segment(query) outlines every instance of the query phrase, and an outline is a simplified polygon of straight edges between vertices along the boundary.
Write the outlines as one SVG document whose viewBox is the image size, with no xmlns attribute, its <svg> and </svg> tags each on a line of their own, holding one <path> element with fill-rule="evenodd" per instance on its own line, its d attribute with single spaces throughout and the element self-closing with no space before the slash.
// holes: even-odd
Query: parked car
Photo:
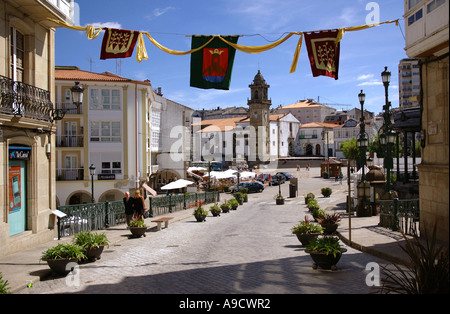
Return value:
<svg viewBox="0 0 450 314">
<path fill-rule="evenodd" d="M 261 183 L 257 182 L 242 182 L 238 184 L 240 185 L 233 186 L 230 190 L 232 193 L 240 191 L 243 188 L 247 188 L 249 193 L 254 192 L 261 192 L 264 190 L 264 186 Z"/>
<path fill-rule="evenodd" d="M 269 181 L 269 179 L 270 175 L 268 174 L 260 174 L 257 178 L 256 180 L 262 183 Z M 264 175 L 264 179 L 263 177 Z"/>
<path fill-rule="evenodd" d="M 275 175 L 273 176 L 271 181 L 269 181 L 269 185 L 275 185 L 284 184 L 286 181 L 286 177 L 283 175 Z"/>
<path fill-rule="evenodd" d="M 285 177 L 285 181 L 290 180 L 290 179 L 296 177 L 291 174 L 286 172 L 278 172 L 275 176 L 279 175 L 283 175 Z"/>
</svg>

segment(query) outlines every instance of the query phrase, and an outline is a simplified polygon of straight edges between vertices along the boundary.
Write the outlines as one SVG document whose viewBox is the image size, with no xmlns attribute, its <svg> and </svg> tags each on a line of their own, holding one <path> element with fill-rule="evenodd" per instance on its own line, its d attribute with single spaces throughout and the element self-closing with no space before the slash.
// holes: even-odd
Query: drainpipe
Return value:
<svg viewBox="0 0 450 314">
<path fill-rule="evenodd" d="M 138 95 L 138 85 L 139 84 L 135 83 L 135 185 L 137 190 L 139 187 L 138 167 L 138 103 L 137 99 Z"/>
</svg>

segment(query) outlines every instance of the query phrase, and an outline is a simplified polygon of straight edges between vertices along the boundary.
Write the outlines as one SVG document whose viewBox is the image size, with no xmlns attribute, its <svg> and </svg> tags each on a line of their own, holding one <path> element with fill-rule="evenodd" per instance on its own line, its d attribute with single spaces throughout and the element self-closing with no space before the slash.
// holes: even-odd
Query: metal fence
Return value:
<svg viewBox="0 0 450 314">
<path fill-rule="evenodd" d="M 420 212 L 420 203 L 419 199 L 414 199 L 404 200 L 394 199 L 392 200 L 379 200 L 380 208 L 380 222 L 381 226 L 392 230 L 397 231 L 402 230 L 406 234 L 419 234 Z"/>
<path fill-rule="evenodd" d="M 126 223 L 123 201 L 114 201 L 99 203 L 62 206 L 58 207 L 58 210 L 66 214 L 65 218 L 60 218 L 58 224 L 58 237 L 62 237 L 74 235 L 81 232 L 91 230 L 101 230 L 113 226 Z M 159 197 L 149 198 L 148 203 L 149 212 L 156 216 L 163 215 L 169 213 L 193 207 L 199 200 L 203 203 L 213 203 L 221 201 L 219 192 L 206 192 L 204 193 L 180 194 L 163 196 Z"/>
</svg>

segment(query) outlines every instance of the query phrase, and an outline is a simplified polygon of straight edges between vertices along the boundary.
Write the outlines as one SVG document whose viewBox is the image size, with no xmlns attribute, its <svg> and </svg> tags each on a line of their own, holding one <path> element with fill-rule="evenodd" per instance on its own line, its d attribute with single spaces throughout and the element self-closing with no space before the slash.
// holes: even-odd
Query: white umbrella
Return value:
<svg viewBox="0 0 450 314">
<path fill-rule="evenodd" d="M 247 172 L 245 171 L 240 173 L 240 178 L 255 178 L 256 175 L 258 175 L 254 172 Z"/>
<path fill-rule="evenodd" d="M 161 190 L 168 190 L 184 188 L 195 183 L 195 182 L 190 181 L 182 179 L 179 179 L 179 180 L 172 182 L 162 187 L 161 186 Z"/>
<path fill-rule="evenodd" d="M 235 177 L 237 176 L 230 172 L 223 172 L 211 171 L 211 178 L 220 179 L 226 179 Z"/>
</svg>

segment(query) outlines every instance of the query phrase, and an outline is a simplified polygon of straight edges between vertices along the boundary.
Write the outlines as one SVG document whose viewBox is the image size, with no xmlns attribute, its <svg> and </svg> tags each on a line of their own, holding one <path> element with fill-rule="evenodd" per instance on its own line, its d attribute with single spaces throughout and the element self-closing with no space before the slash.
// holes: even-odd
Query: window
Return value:
<svg viewBox="0 0 450 314">
<path fill-rule="evenodd" d="M 435 9 L 445 3 L 445 0 L 434 0 L 430 2 L 427 6 L 427 13 L 430 13 Z"/>
<path fill-rule="evenodd" d="M 108 121 L 90 121 L 90 142 L 121 142 L 121 126 L 120 122 Z"/>
<path fill-rule="evenodd" d="M 90 110 L 121 110 L 121 93 L 119 89 L 90 89 Z"/>
<path fill-rule="evenodd" d="M 409 0 L 409 5 L 408 9 L 412 9 L 413 8 L 422 1 L 420 0 Z"/>
<path fill-rule="evenodd" d="M 121 166 L 121 162 L 102 162 L 102 166 L 101 173 L 104 174 L 120 174 L 122 173 Z"/>
<path fill-rule="evenodd" d="M 12 77 L 13 81 L 23 82 L 24 76 L 24 58 L 25 54 L 24 35 L 14 28 L 11 28 L 11 39 L 10 43 L 11 53 L 11 69 Z"/>
<path fill-rule="evenodd" d="M 419 10 L 414 14 L 412 15 L 408 18 L 408 26 L 412 25 L 414 23 L 423 17 L 423 10 L 421 9 Z"/>
</svg>

